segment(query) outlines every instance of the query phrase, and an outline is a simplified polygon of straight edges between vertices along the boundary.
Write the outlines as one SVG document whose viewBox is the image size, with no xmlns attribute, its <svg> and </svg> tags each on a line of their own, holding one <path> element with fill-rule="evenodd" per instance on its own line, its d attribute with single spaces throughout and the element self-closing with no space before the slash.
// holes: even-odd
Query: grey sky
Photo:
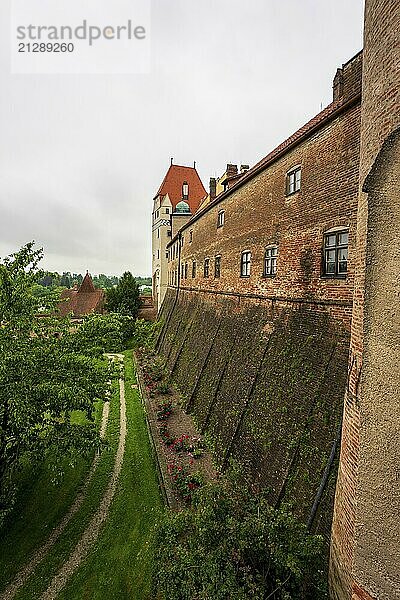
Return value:
<svg viewBox="0 0 400 600">
<path fill-rule="evenodd" d="M 194 159 L 206 188 L 210 176 L 221 175 L 227 162 L 253 164 L 331 101 L 331 85 L 336 68 L 362 48 L 363 0 L 160 0 L 152 1 L 152 69 L 150 75 L 9 75 L 9 0 L 3 0 L 0 9 L 0 256 L 7 254 L 33 238 L 45 248 L 44 268 L 82 272 L 119 274 L 128 269 L 137 275 L 151 275 L 150 220 L 152 199 L 173 156 L 176 163 L 192 165 Z"/>
</svg>

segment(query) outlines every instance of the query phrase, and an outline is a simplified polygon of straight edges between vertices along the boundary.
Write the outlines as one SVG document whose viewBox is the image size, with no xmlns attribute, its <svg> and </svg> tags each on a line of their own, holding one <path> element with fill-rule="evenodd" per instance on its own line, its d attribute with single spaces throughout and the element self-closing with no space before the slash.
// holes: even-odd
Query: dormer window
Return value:
<svg viewBox="0 0 400 600">
<path fill-rule="evenodd" d="M 182 186 L 182 196 L 183 200 L 187 201 L 189 194 L 189 186 L 187 182 L 185 181 Z"/>
<path fill-rule="evenodd" d="M 290 195 L 300 191 L 301 185 L 301 166 L 296 166 L 290 170 L 287 174 L 286 179 L 286 195 Z"/>
</svg>

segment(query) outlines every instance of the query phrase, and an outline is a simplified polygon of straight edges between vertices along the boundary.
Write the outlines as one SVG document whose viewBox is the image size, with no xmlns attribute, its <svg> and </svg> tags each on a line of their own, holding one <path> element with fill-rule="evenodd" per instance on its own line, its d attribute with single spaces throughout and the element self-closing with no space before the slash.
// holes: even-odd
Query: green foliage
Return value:
<svg viewBox="0 0 400 600">
<path fill-rule="evenodd" d="M 132 341 L 133 348 L 137 349 L 142 348 L 147 352 L 151 352 L 155 350 L 154 349 L 157 337 L 162 326 L 162 324 L 160 321 L 154 322 L 146 321 L 142 319 L 138 319 L 135 323 L 134 331 L 133 332 L 131 341 Z"/>
<path fill-rule="evenodd" d="M 126 340 L 130 338 L 135 322 L 133 318 L 115 313 L 110 313 L 105 315 L 95 314 L 88 315 L 83 322 L 78 328 L 73 339 L 77 350 L 81 349 L 97 356 L 102 356 L 104 352 L 118 352 L 122 350 Z"/>
<path fill-rule="evenodd" d="M 321 538 L 309 535 L 304 525 L 300 524 L 285 507 L 274 509 L 268 504 L 263 496 L 256 496 L 236 482 L 217 485 L 210 484 L 200 489 L 194 496 L 193 507 L 178 513 L 170 513 L 159 526 L 156 543 L 156 567 L 154 575 L 154 596 L 171 600 L 189 600 L 193 599 L 234 600 L 257 599 L 292 600 L 321 599 L 327 597 L 320 562 L 322 543 Z"/>
<path fill-rule="evenodd" d="M 99 445 L 99 441 L 92 414 L 94 401 L 105 398 L 111 373 L 98 351 L 99 341 L 93 334 L 93 329 L 83 327 L 77 332 L 72 329 L 68 319 L 62 320 L 50 317 L 38 318 L 37 313 L 43 306 L 43 300 L 30 293 L 40 275 L 37 266 L 43 251 L 34 249 L 32 242 L 0 262 L 0 493 L 0 523 L 12 504 L 15 477 L 15 471 L 23 458 L 30 456 L 32 460 L 40 460 L 49 452 L 63 459 L 77 450 L 86 454 Z M 87 423 L 78 425 L 71 422 L 70 415 L 72 411 L 81 411 L 87 415 Z"/>
<path fill-rule="evenodd" d="M 106 298 L 106 306 L 108 311 L 130 316 L 136 318 L 140 305 L 139 292 L 139 288 L 133 276 L 130 272 L 125 272 L 119 281 L 117 286 L 107 291 Z"/>
</svg>

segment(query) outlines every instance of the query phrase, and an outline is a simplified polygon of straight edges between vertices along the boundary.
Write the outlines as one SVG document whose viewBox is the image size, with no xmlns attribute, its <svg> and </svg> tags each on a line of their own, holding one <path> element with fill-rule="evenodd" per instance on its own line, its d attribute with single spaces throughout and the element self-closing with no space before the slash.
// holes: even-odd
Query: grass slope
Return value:
<svg viewBox="0 0 400 600">
<path fill-rule="evenodd" d="M 92 459 L 78 457 L 72 465 L 67 459 L 62 465 L 63 475 L 57 473 L 50 458 L 40 465 L 34 465 L 28 461 L 19 476 L 17 501 L 13 511 L 2 529 L 0 533 L 0 590 L 4 587 L 28 561 L 34 550 L 44 542 L 52 530 L 60 521 L 71 505 L 88 473 Z M 95 415 L 97 423 L 101 420 L 102 403 L 98 402 L 95 407 Z M 82 421 L 82 417 L 75 415 L 74 422 Z"/>
<path fill-rule="evenodd" d="M 131 350 L 125 353 L 125 394 L 127 409 L 128 432 L 126 441 L 125 456 L 116 497 L 111 507 L 109 517 L 92 552 L 59 596 L 60 600 L 80 600 L 84 599 L 97 600 L 146 600 L 150 598 L 151 573 L 153 558 L 151 543 L 155 525 L 162 516 L 163 506 L 158 487 L 157 477 L 147 432 L 143 410 L 138 390 L 131 387 L 136 383 Z"/>
<path fill-rule="evenodd" d="M 114 381 L 113 386 L 113 392 L 110 404 L 110 410 L 106 436 L 109 448 L 103 451 L 95 473 L 88 487 L 86 496 L 80 508 L 68 524 L 64 531 L 23 588 L 19 592 L 16 596 L 16 600 L 33 600 L 40 597 L 41 593 L 46 590 L 52 578 L 56 574 L 63 563 L 69 556 L 76 545 L 94 513 L 97 509 L 106 488 L 113 469 L 115 454 L 119 437 L 119 392 L 118 382 Z"/>
</svg>

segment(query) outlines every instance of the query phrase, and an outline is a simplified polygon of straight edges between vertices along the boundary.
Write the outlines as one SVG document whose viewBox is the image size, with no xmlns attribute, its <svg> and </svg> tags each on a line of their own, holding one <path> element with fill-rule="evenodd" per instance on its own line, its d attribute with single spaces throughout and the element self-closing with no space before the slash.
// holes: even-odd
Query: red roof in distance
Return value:
<svg viewBox="0 0 400 600">
<path fill-rule="evenodd" d="M 104 291 L 101 289 L 95 288 L 90 274 L 87 272 L 78 290 L 76 289 L 66 289 L 61 292 L 61 301 L 58 306 L 58 311 L 61 316 L 66 316 L 71 313 L 72 313 L 74 317 L 82 317 L 91 313 L 102 313 L 104 310 Z"/>
<path fill-rule="evenodd" d="M 188 203 L 190 207 L 192 214 L 196 212 L 201 202 L 207 194 L 207 193 L 195 168 L 191 167 L 176 165 L 172 164 L 169 168 L 165 177 L 155 197 L 168 195 L 170 199 L 174 210 L 178 203 L 182 200 L 182 186 L 184 182 L 188 182 L 189 190 Z"/>
</svg>

